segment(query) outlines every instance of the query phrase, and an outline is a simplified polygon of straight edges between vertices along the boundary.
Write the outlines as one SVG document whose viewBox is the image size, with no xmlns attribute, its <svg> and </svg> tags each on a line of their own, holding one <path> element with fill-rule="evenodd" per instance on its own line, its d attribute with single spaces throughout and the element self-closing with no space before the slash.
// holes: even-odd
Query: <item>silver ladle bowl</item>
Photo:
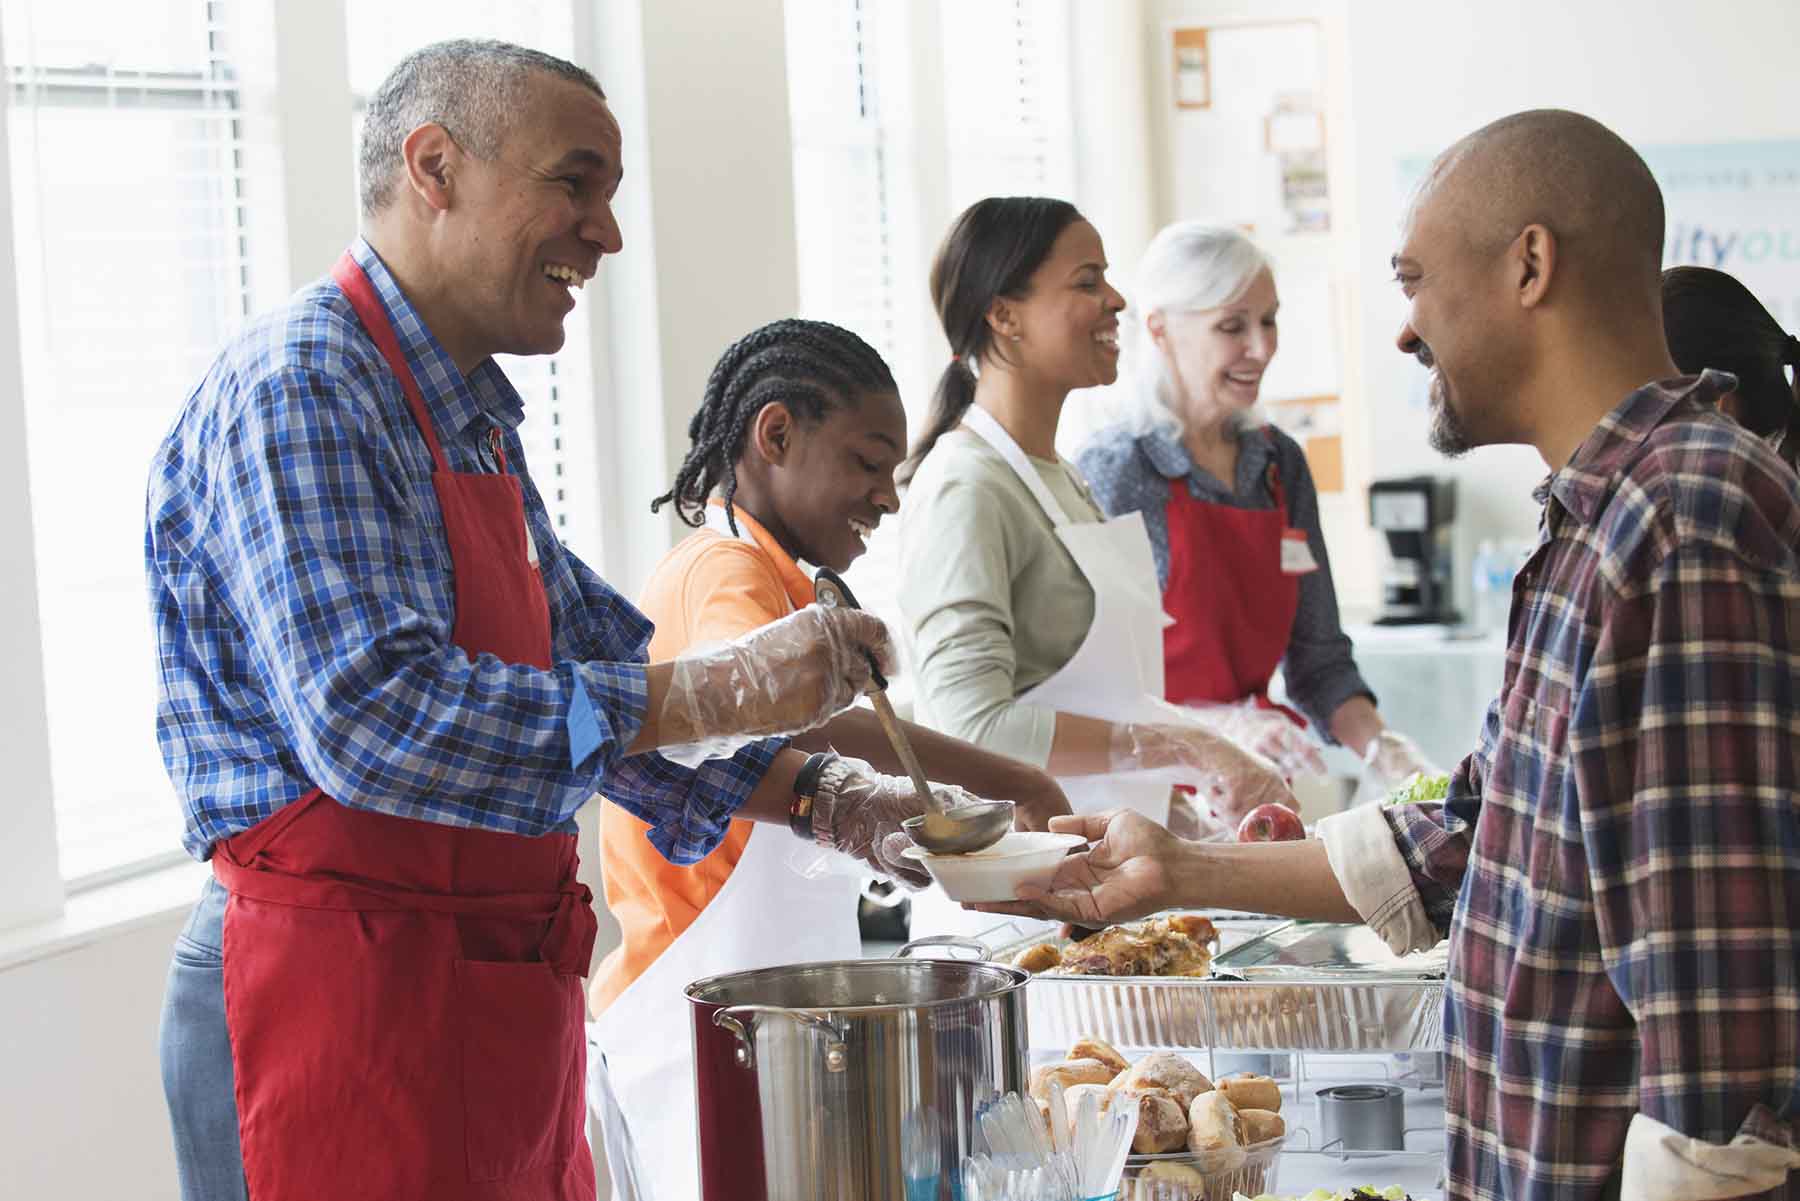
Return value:
<svg viewBox="0 0 1800 1201">
<path fill-rule="evenodd" d="M 874 689 L 869 695 L 881 725 L 902 764 L 906 767 L 918 795 L 925 801 L 926 813 L 903 821 L 902 828 L 915 843 L 934 855 L 967 854 L 992 846 L 1013 827 L 1014 809 L 1013 801 L 983 801 L 947 808 L 933 791 L 886 694 L 886 681 L 871 658 L 870 664 Z M 819 568 L 815 577 L 816 598 L 822 607 L 861 608 L 842 579 L 829 568 Z"/>
<path fill-rule="evenodd" d="M 917 844 L 933 855 L 966 854 L 982 850 L 998 842 L 1014 825 L 1014 803 L 1010 801 L 982 801 L 909 818 L 902 822 L 902 829 Z M 934 828 L 933 818 L 943 819 Z"/>
</svg>

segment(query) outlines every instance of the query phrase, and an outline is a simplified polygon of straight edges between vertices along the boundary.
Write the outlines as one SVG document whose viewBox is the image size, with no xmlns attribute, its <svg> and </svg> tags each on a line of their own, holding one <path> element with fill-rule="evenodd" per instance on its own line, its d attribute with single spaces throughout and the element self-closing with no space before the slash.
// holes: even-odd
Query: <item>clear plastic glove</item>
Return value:
<svg viewBox="0 0 1800 1201">
<path fill-rule="evenodd" d="M 793 734 L 816 728 L 851 704 L 871 683 L 870 655 L 885 674 L 894 668 L 893 650 L 886 628 L 878 618 L 859 610 L 810 606 L 730 642 L 675 659 L 660 716 L 665 754 L 683 763 L 727 756 L 748 741 L 774 735 Z"/>
<path fill-rule="evenodd" d="M 1306 728 L 1299 726 L 1282 710 L 1259 705 L 1253 699 L 1236 703 L 1187 707 L 1201 724 L 1240 746 L 1269 760 L 1288 778 L 1326 775 L 1329 771 L 1318 744 Z"/>
<path fill-rule="evenodd" d="M 1415 774 L 1438 774 L 1441 770 L 1430 761 L 1416 742 L 1404 734 L 1391 729 L 1383 729 L 1366 747 L 1363 756 L 1363 769 L 1354 804 L 1382 799 Z"/>
<path fill-rule="evenodd" d="M 1235 828 L 1214 816 L 1209 809 L 1197 806 L 1186 788 L 1171 789 L 1169 816 L 1165 825 L 1169 832 L 1186 841 L 1203 842 L 1235 841 Z"/>
<path fill-rule="evenodd" d="M 1263 803 L 1280 803 L 1298 811 L 1299 806 L 1280 771 L 1268 760 L 1197 724 L 1119 723 L 1113 726 L 1108 769 L 1117 772 L 1166 769 L 1179 781 L 1196 787 L 1199 800 L 1219 819 L 1235 828 L 1244 815 Z"/>
<path fill-rule="evenodd" d="M 903 820 L 924 813 L 925 805 L 908 778 L 883 775 L 860 760 L 838 759 L 827 764 L 820 775 L 812 816 L 815 841 L 819 846 L 861 859 L 876 871 L 916 890 L 928 887 L 932 879 L 920 864 L 901 855 L 913 842 L 900 827 Z M 933 784 L 933 792 L 951 808 L 979 799 L 955 786 Z"/>
</svg>

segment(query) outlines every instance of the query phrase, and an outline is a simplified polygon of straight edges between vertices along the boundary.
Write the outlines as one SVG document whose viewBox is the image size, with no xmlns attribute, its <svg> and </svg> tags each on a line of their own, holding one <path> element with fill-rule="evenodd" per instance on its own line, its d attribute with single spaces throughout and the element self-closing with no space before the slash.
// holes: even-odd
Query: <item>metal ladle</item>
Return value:
<svg viewBox="0 0 1800 1201">
<path fill-rule="evenodd" d="M 966 854 L 985 849 L 1000 840 L 1013 827 L 1014 809 L 1013 801 L 981 801 L 948 809 L 933 791 L 886 694 L 887 682 L 869 655 L 874 690 L 869 695 L 884 732 L 926 806 L 926 813 L 903 821 L 902 828 L 914 842 L 932 854 Z M 815 578 L 816 599 L 823 608 L 861 609 L 852 592 L 837 573 L 828 568 L 818 568 Z"/>
</svg>

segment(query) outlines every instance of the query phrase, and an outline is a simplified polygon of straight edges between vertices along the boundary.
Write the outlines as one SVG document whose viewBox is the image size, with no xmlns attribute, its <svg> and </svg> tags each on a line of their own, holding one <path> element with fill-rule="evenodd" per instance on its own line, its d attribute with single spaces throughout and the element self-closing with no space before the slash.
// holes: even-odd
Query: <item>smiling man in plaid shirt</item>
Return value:
<svg viewBox="0 0 1800 1201">
<path fill-rule="evenodd" d="M 1800 1195 L 1800 954 L 1800 795 L 1795 750 L 1800 728 L 1800 484 L 1766 445 L 1714 410 L 1729 375 L 1677 378 L 1660 327 L 1661 194 L 1643 160 L 1602 125 L 1572 113 L 1538 110 L 1503 119 L 1469 136 L 1439 159 L 1413 202 L 1393 268 L 1411 306 L 1398 346 L 1432 369 L 1432 443 L 1450 455 L 1497 442 L 1535 445 L 1553 471 L 1543 487 L 1539 545 L 1516 580 L 1504 685 L 1442 806 L 1366 807 L 1325 820 L 1316 841 L 1239 847 L 1184 844 L 1131 815 L 1053 821 L 1105 841 L 1068 864 L 1033 908 L 1088 923 L 1174 905 L 1205 904 L 1367 922 L 1401 952 L 1451 939 L 1446 1015 L 1449 1193 L 1453 1198 L 1689 1198 Z"/>
</svg>

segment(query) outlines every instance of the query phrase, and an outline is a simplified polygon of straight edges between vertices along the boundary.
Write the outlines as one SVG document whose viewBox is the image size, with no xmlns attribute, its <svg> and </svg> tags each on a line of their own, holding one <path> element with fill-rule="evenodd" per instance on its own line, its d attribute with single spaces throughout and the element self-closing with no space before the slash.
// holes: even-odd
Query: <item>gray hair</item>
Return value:
<svg viewBox="0 0 1800 1201">
<path fill-rule="evenodd" d="M 391 201 L 405 138 L 420 125 L 441 124 L 464 152 L 488 161 L 497 156 L 513 123 L 524 112 L 527 86 L 534 74 L 543 73 L 581 85 L 602 99 L 606 97 L 597 80 L 585 69 L 546 53 L 495 40 L 446 40 L 410 53 L 395 66 L 368 102 L 359 153 L 361 207 L 365 216 L 374 216 Z"/>
<path fill-rule="evenodd" d="M 1273 269 L 1265 253 L 1236 228 L 1191 221 L 1173 223 L 1159 232 L 1142 254 L 1134 282 L 1136 297 L 1125 322 L 1127 361 L 1131 368 L 1131 396 L 1127 421 L 1141 434 L 1158 429 L 1179 432 L 1181 423 L 1172 406 L 1173 381 L 1167 362 L 1145 328 L 1144 321 L 1151 313 L 1192 312 L 1221 307 L 1241 297 L 1261 272 Z"/>
</svg>

